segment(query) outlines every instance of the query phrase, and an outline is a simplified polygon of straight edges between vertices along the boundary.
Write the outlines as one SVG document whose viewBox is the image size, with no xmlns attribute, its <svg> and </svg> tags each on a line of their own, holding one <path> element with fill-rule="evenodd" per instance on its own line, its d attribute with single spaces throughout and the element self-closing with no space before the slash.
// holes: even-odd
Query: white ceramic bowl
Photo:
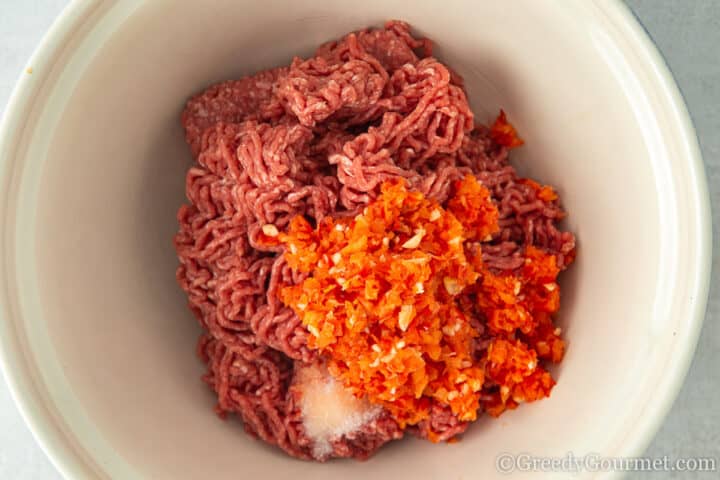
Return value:
<svg viewBox="0 0 720 480">
<path fill-rule="evenodd" d="M 527 452 L 537 456 L 598 453 L 605 456 L 642 455 L 682 384 L 701 327 L 708 288 L 710 240 L 708 197 L 697 141 L 683 101 L 662 59 L 630 12 L 618 1 L 413 2 L 373 0 L 359 2 L 210 0 L 198 2 L 123 0 L 74 2 L 57 21 L 34 56 L 9 105 L 0 135 L 0 293 L 2 353 L 6 376 L 26 420 L 59 470 L 69 478 L 228 479 L 232 478 L 397 479 L 494 478 L 497 454 Z M 527 142 L 513 157 L 520 170 L 557 187 L 570 214 L 567 225 L 579 238 L 579 260 L 565 276 L 562 319 L 570 345 L 551 398 L 474 426 L 461 443 L 449 446 L 409 440 L 388 447 L 367 463 L 344 461 L 322 465 L 296 461 L 245 436 L 238 422 L 220 422 L 212 412 L 214 397 L 198 379 L 203 369 L 194 352 L 198 329 L 174 280 L 176 260 L 171 240 L 176 228 L 175 211 L 183 200 L 184 172 L 190 161 L 178 118 L 187 96 L 214 82 L 288 62 L 293 54 L 307 54 L 323 40 L 391 18 L 403 18 L 437 42 L 437 55 L 463 73 L 478 120 L 486 121 L 504 107 Z"/>
</svg>

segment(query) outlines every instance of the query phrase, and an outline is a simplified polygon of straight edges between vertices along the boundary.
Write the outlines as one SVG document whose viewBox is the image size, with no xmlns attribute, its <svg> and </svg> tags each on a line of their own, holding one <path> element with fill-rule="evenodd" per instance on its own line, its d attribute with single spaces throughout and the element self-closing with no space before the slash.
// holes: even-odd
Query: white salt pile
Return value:
<svg viewBox="0 0 720 480">
<path fill-rule="evenodd" d="M 364 425 L 378 417 L 382 410 L 379 406 L 372 405 L 365 399 L 358 399 L 331 376 L 325 367 L 316 365 L 300 367 L 296 373 L 295 386 L 302 394 L 300 404 L 305 432 L 314 441 L 313 456 L 318 459 L 324 459 L 332 453 L 331 441 L 358 430 Z"/>
</svg>

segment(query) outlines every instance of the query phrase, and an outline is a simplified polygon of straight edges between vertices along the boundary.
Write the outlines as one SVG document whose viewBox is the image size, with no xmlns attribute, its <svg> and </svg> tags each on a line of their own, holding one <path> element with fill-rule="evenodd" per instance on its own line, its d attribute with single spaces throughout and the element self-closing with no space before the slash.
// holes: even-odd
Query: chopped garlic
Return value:
<svg viewBox="0 0 720 480">
<path fill-rule="evenodd" d="M 272 224 L 266 224 L 262 226 L 262 232 L 267 236 L 272 237 L 276 237 L 280 234 L 276 226 Z"/>
<path fill-rule="evenodd" d="M 414 314 L 412 305 L 403 305 L 400 310 L 398 321 L 399 326 L 402 331 L 406 331 L 412 320 Z"/>
<path fill-rule="evenodd" d="M 403 248 L 410 249 L 417 248 L 420 244 L 422 240 L 426 233 L 426 232 L 423 228 L 419 228 L 415 230 L 415 234 L 402 245 Z"/>
<path fill-rule="evenodd" d="M 382 363 L 387 363 L 395 357 L 397 353 L 397 350 L 393 347 L 392 347 L 389 353 L 381 358 Z"/>
<path fill-rule="evenodd" d="M 443 277 L 443 283 L 445 288 L 450 295 L 456 295 L 462 292 L 463 288 L 457 280 L 453 278 L 449 277 Z"/>
</svg>

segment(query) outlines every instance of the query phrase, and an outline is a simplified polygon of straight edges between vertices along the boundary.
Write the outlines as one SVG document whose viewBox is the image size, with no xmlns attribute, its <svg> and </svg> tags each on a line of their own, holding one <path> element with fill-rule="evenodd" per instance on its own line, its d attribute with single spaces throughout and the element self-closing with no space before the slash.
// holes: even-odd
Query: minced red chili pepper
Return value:
<svg viewBox="0 0 720 480">
<path fill-rule="evenodd" d="M 491 127 L 490 132 L 492 138 L 494 142 L 510 149 L 518 147 L 524 144 L 524 142 L 518 135 L 513 125 L 508 122 L 504 111 L 500 109 L 500 113 Z"/>
<path fill-rule="evenodd" d="M 498 231 L 498 212 L 487 189 L 470 175 L 456 185 L 446 209 L 416 191 L 409 191 L 402 179 L 383 183 L 380 196 L 355 218 L 326 218 L 314 229 L 302 216 L 294 217 L 287 232 L 278 235 L 290 268 L 310 275 L 302 283 L 281 289 L 281 300 L 296 312 L 310 333 L 309 345 L 327 358 L 329 371 L 356 395 L 383 406 L 403 428 L 428 418 L 431 401 L 447 405 L 461 422 L 475 420 L 481 405 L 493 416 L 520 403 L 548 396 L 555 381 L 537 364 L 540 359 L 560 361 L 565 347 L 551 321 L 559 306 L 558 270 L 555 257 L 535 248 L 526 248 L 524 266 L 511 275 L 495 275 L 484 266 L 480 255 L 481 244 Z M 492 340 L 483 357 L 478 359 L 473 349 L 473 339 L 479 335 L 461 304 L 472 301 L 485 320 Z"/>
</svg>

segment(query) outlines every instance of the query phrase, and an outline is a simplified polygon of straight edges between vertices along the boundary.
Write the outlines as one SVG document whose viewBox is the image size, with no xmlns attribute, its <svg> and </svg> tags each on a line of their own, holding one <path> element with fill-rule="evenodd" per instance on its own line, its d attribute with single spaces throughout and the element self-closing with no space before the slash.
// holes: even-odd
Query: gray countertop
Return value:
<svg viewBox="0 0 720 480">
<path fill-rule="evenodd" d="M 716 248 L 720 235 L 716 227 L 720 224 L 720 0 L 626 0 L 658 45 L 674 73 L 687 102 L 699 136 L 706 167 L 713 207 L 713 227 Z M 668 456 L 672 458 L 713 457 L 720 460 L 720 292 L 718 288 L 718 247 L 713 252 L 713 278 L 706 320 L 692 365 L 684 386 L 667 419 L 646 453 L 650 457 Z M 0 109 L 4 109 L 16 79 L 42 35 L 69 0 L 0 0 Z M 20 417 L 5 383 L 0 380 L 0 479 L 56 479 L 60 477 L 38 446 Z M 690 474 L 678 472 L 658 472 L 642 475 L 660 479 L 690 478 Z M 698 478 L 719 478 L 716 473 L 697 474 Z"/>
</svg>

